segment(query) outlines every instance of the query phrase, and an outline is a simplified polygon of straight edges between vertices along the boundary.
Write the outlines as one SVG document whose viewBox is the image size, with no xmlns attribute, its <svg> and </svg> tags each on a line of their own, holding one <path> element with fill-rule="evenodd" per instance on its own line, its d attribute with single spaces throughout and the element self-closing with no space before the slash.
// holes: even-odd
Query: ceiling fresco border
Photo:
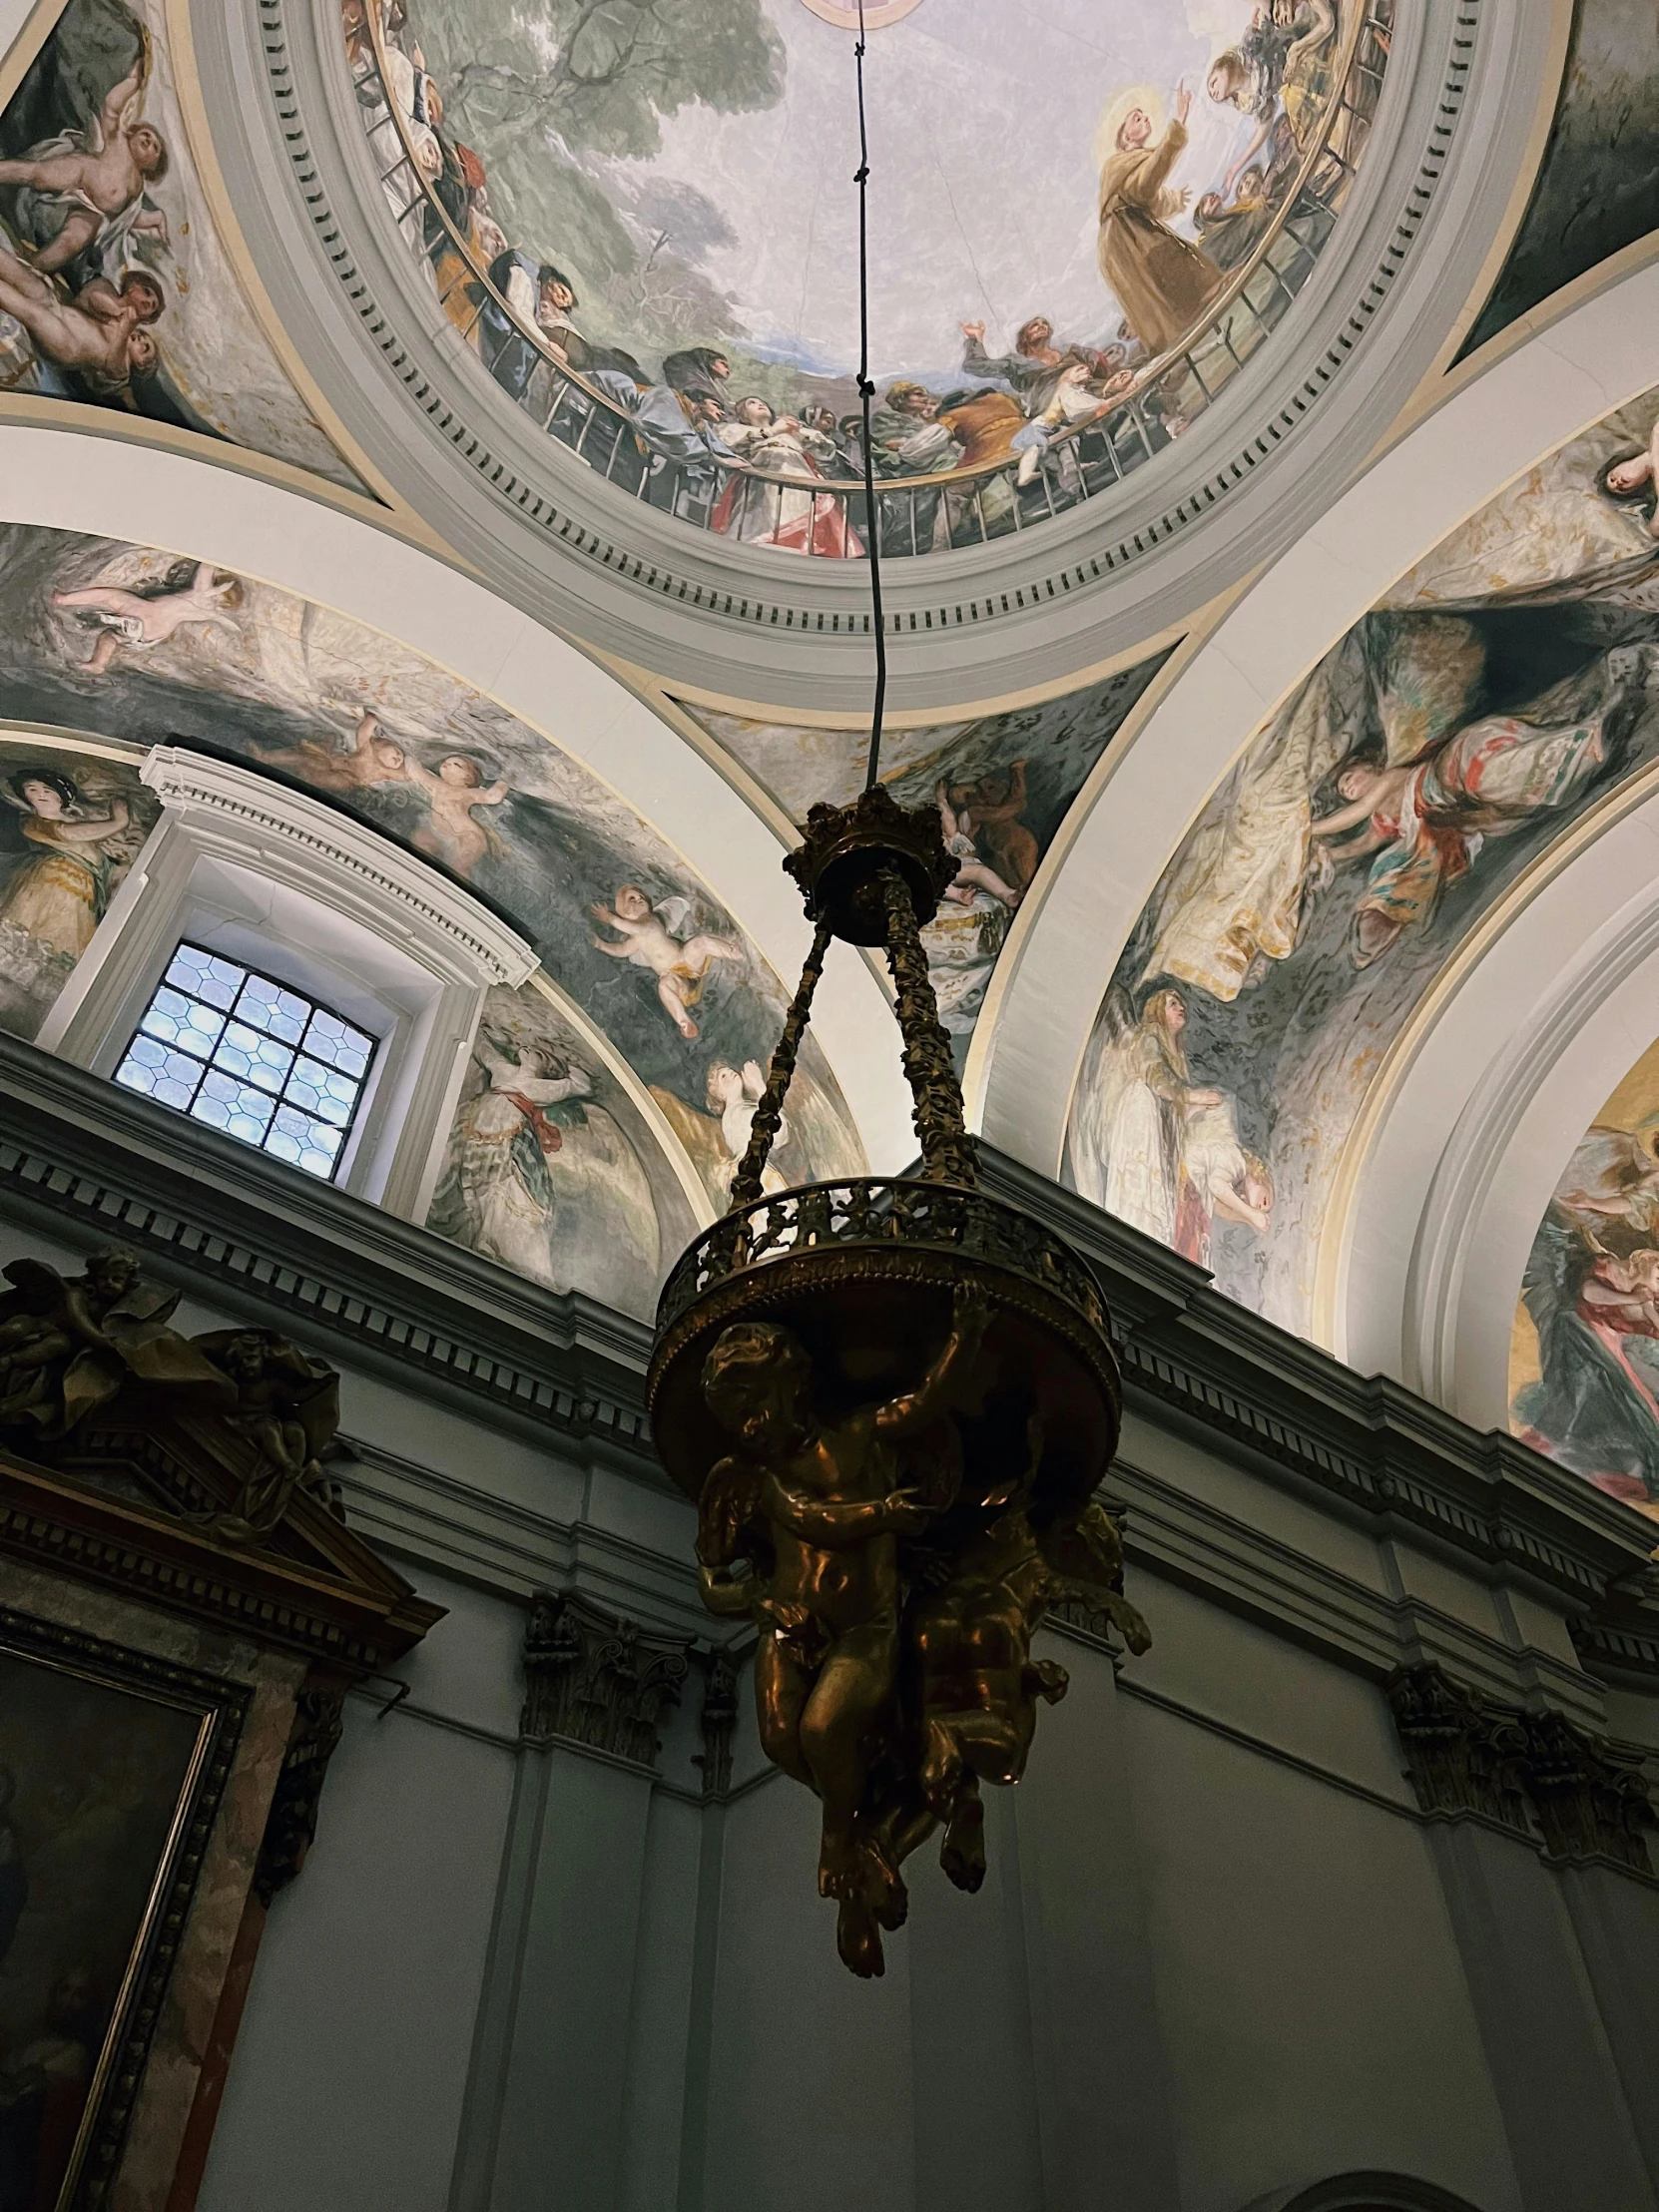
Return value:
<svg viewBox="0 0 1659 2212">
<path fill-rule="evenodd" d="M 257 476 L 223 472 L 131 440 L 82 440 L 79 454 L 63 444 L 72 432 L 0 426 L 0 520 L 172 549 L 306 599 L 399 643 L 491 700 L 553 743 L 639 816 L 732 914 L 776 976 L 797 973 L 811 935 L 797 893 L 783 873 L 781 841 L 716 773 L 607 669 L 423 549 L 365 524 L 328 503 L 295 498 Z M 866 1052 L 870 1020 L 889 1020 L 886 996 L 862 961 L 831 962 L 821 986 L 814 1023 L 870 1159 L 894 1170 L 913 1155 L 909 1094 L 895 1061 Z"/>
<path fill-rule="evenodd" d="M 1325 256 L 1276 351 L 1273 389 L 1293 393 L 1245 440 L 1226 402 L 1199 420 L 1183 442 L 1183 480 L 1152 468 L 1129 480 L 1108 550 L 1097 513 L 1063 517 L 1041 531 L 1045 561 L 994 546 L 911 561 L 894 586 L 894 706 L 923 710 L 1067 677 L 1167 628 L 1290 538 L 1375 442 L 1374 424 L 1402 406 L 1441 348 L 1510 207 L 1535 115 L 1535 70 L 1552 42 L 1555 0 L 1460 0 L 1449 10 L 1410 10 L 1385 86 L 1377 146 L 1349 215 L 1350 252 Z M 861 580 L 801 572 L 843 565 L 740 554 L 628 505 L 630 545 L 617 542 L 618 501 L 578 465 L 550 478 L 548 455 L 502 403 L 426 341 L 444 316 L 368 195 L 376 188 L 334 48 L 330 0 L 262 0 L 258 14 L 193 2 L 200 63 L 213 106 L 239 107 L 250 127 L 222 151 L 229 185 L 279 312 L 305 332 L 303 350 L 338 383 L 337 402 L 396 482 L 422 476 L 421 499 L 451 543 L 519 602 L 627 664 L 655 669 L 678 689 L 855 711 L 864 695 L 867 622 Z M 319 265 L 333 271 L 329 298 L 313 282 Z M 286 190 L 276 189 L 274 156 L 286 167 Z"/>
<path fill-rule="evenodd" d="M 1653 385 L 1654 361 L 1646 334 L 1659 324 L 1659 264 L 1651 264 L 1599 293 L 1457 393 L 1379 459 L 1296 545 L 1242 591 L 1192 653 L 1075 826 L 1069 866 L 1052 890 L 1027 939 L 1018 994 L 1007 1000 L 987 1050 L 980 1125 L 988 1140 L 1043 1174 L 1058 1174 L 1072 1092 L 1111 972 L 1165 864 L 1258 731 L 1341 636 L 1425 553 L 1538 461 Z M 1063 1088 L 1052 1080 L 1057 1060 L 1071 1070 Z"/>
</svg>

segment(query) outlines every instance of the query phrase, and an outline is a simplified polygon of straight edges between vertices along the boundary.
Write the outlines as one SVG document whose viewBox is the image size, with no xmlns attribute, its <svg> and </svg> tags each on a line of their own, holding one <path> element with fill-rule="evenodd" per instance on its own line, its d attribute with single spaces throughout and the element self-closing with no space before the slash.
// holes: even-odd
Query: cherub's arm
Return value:
<svg viewBox="0 0 1659 2212">
<path fill-rule="evenodd" d="M 440 777 L 428 769 L 410 753 L 405 756 L 405 772 L 408 780 L 412 782 L 432 800 L 445 793 L 449 790 Z"/>
<path fill-rule="evenodd" d="M 125 78 L 111 89 L 103 104 L 99 119 L 103 147 L 107 149 L 120 134 L 121 121 L 129 104 L 142 88 L 144 81 L 144 63 L 142 59 Z"/>
<path fill-rule="evenodd" d="M 935 786 L 935 798 L 944 836 L 947 840 L 958 833 L 958 818 L 949 803 L 948 786 L 945 780 L 939 779 Z"/>
<path fill-rule="evenodd" d="M 956 1292 L 951 1333 L 937 1361 L 915 1390 L 886 1402 L 873 1415 L 877 1432 L 885 1436 L 914 1432 L 932 1424 L 961 1398 L 961 1373 L 977 1357 L 990 1317 L 990 1308 L 981 1291 L 966 1286 Z"/>
<path fill-rule="evenodd" d="M 654 925 L 655 917 L 649 921 L 631 921 L 622 917 L 601 901 L 590 906 L 590 912 L 598 922 L 622 933 L 626 939 L 631 940 L 649 931 Z M 607 947 L 613 951 L 627 948 Z"/>
<path fill-rule="evenodd" d="M 1314 818 L 1309 826 L 1311 834 L 1322 837 L 1340 835 L 1367 823 L 1378 808 L 1380 794 L 1374 791 L 1332 813 Z"/>
<path fill-rule="evenodd" d="M 1371 825 L 1362 834 L 1330 847 L 1330 858 L 1338 863 L 1366 856 L 1392 841 L 1383 831 Z"/>
<path fill-rule="evenodd" d="M 512 787 L 504 781 L 499 780 L 486 791 L 478 792 L 468 804 L 473 807 L 494 807 L 500 805 L 511 796 Z"/>
<path fill-rule="evenodd" d="M 84 1290 L 72 1285 L 66 1286 L 61 1312 L 63 1321 L 71 1333 L 85 1345 L 102 1346 L 109 1342 L 101 1322 L 86 1302 Z"/>
<path fill-rule="evenodd" d="M 769 1475 L 765 1492 L 767 1516 L 807 1543 L 827 1549 L 850 1549 L 880 1534 L 909 1532 L 923 1528 L 931 1517 L 930 1508 L 919 1502 L 913 1489 L 899 1489 L 877 1499 L 856 1501 L 815 1499 Z"/>
</svg>

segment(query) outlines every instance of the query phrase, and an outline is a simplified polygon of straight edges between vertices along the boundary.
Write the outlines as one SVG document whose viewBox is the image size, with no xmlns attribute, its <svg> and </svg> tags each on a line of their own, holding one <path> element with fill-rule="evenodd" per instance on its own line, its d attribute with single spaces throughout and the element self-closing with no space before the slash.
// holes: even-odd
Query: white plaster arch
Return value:
<svg viewBox="0 0 1659 2212">
<path fill-rule="evenodd" d="M 1334 1212 L 1326 1234 L 1339 1240 L 1333 1349 L 1364 1372 L 1385 1371 L 1479 1427 L 1506 1425 L 1509 1331 L 1528 1251 L 1552 1191 L 1573 1148 L 1613 1089 L 1659 1032 L 1659 777 L 1650 772 L 1631 806 L 1535 892 L 1437 1001 L 1376 1127 L 1343 1219 Z"/>
<path fill-rule="evenodd" d="M 328 606 L 426 655 L 545 734 L 591 770 L 654 827 L 737 918 L 791 991 L 811 940 L 798 893 L 782 872 L 780 840 L 711 766 L 606 669 L 453 566 L 322 501 L 223 465 L 88 431 L 12 423 L 0 426 L 0 520 L 135 541 L 202 558 Z M 910 1108 L 886 998 L 866 962 L 847 951 L 830 960 L 815 1001 L 814 1026 L 844 1094 L 873 1168 L 891 1172 L 914 1155 Z"/>
<path fill-rule="evenodd" d="M 1659 379 L 1659 265 L 1650 265 L 1610 285 L 1464 385 L 1360 477 L 1294 547 L 1242 591 L 1099 784 L 1034 923 L 1013 953 L 1019 966 L 1002 987 L 994 1033 L 984 1047 L 975 1121 L 989 1140 L 1043 1174 L 1058 1175 L 1077 1068 L 1117 957 L 1164 866 L 1209 796 L 1262 723 L 1322 654 L 1414 563 L 1528 466 Z"/>
</svg>

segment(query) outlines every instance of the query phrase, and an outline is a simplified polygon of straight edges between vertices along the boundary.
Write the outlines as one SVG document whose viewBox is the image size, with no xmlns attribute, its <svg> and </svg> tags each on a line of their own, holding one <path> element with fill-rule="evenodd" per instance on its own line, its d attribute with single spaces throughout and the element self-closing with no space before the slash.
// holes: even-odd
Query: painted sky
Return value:
<svg viewBox="0 0 1659 2212">
<path fill-rule="evenodd" d="M 1006 343 L 1025 316 L 1042 311 L 1066 337 L 1106 339 L 1119 316 L 1097 269 L 1097 135 L 1104 110 L 1126 88 L 1145 84 L 1167 105 L 1183 77 L 1194 90 L 1190 147 L 1175 181 L 1198 194 L 1217 183 L 1252 135 L 1248 120 L 1205 99 L 1203 79 L 1212 56 L 1249 25 L 1249 0 L 1197 0 L 1160 10 L 1094 0 L 925 0 L 908 15 L 870 34 L 867 80 L 871 151 L 871 309 L 876 371 L 958 378 L 962 320 L 985 321 L 992 345 Z M 660 151 L 648 159 L 624 159 L 550 140 L 550 157 L 579 165 L 641 244 L 660 231 L 734 311 L 730 328 L 705 332 L 814 371 L 844 374 L 856 364 L 856 144 L 851 41 L 798 0 L 760 0 L 782 46 L 783 93 L 770 105 L 732 114 L 696 100 L 660 117 Z M 458 90 L 472 54 L 498 51 L 500 0 L 420 0 L 411 17 L 446 104 L 446 128 L 475 146 L 492 176 L 492 203 L 510 235 L 559 260 L 561 240 L 531 236 L 529 212 L 493 192 L 497 163 L 512 164 L 517 120 L 492 134 L 483 97 Z M 555 0 L 530 0 L 510 12 L 552 54 L 567 11 Z"/>
</svg>

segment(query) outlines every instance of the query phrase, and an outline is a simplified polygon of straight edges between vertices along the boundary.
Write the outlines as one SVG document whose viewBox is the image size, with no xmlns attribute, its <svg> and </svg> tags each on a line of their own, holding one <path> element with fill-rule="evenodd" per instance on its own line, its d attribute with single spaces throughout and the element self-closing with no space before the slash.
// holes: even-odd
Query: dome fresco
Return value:
<svg viewBox="0 0 1659 2212">
<path fill-rule="evenodd" d="M 450 320 L 495 380 L 555 437 L 630 491 L 721 534 L 787 551 L 858 558 L 872 527 L 859 498 L 856 129 L 847 10 L 836 0 L 622 0 L 598 13 L 554 0 L 343 0 L 345 48 L 369 142 L 406 241 L 426 263 Z M 871 365 L 879 387 L 871 454 L 880 477 L 925 480 L 914 497 L 882 496 L 883 551 L 924 552 L 1004 533 L 1111 484 L 1181 434 L 1281 321 L 1332 234 L 1362 154 L 1388 54 L 1387 0 L 1190 0 L 1162 11 L 1064 0 L 1009 20 L 979 0 L 917 0 L 869 11 Z M 759 489 L 749 473 L 830 487 L 810 492 Z M 927 491 L 927 477 L 983 482 Z"/>
</svg>

